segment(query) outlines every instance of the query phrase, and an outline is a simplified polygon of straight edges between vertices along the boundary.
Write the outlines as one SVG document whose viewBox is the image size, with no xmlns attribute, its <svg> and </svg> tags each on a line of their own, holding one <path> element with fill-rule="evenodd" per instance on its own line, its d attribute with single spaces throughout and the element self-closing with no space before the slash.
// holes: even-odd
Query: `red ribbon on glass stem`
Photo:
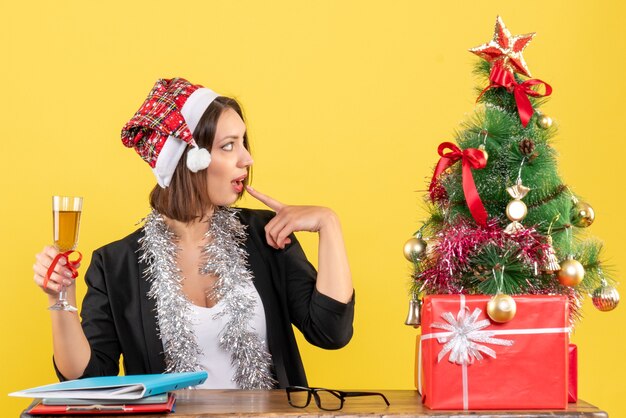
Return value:
<svg viewBox="0 0 626 418">
<path fill-rule="evenodd" d="M 442 173 L 449 167 L 459 160 L 462 160 L 462 167 L 463 189 L 466 201 L 471 214 L 475 221 L 482 226 L 486 226 L 487 217 L 487 213 L 476 188 L 472 173 L 472 169 L 481 169 L 485 167 L 487 162 L 486 158 L 481 150 L 473 148 L 462 150 L 453 143 L 447 142 L 442 142 L 438 148 L 438 152 L 441 157 L 437 165 L 431 181 L 429 190 L 432 193 L 436 185 L 438 177 Z M 445 152 L 446 148 L 451 151 Z"/>
<path fill-rule="evenodd" d="M 74 279 L 78 276 L 77 265 L 81 262 L 82 258 L 82 254 L 78 251 L 66 251 L 56 255 L 48 269 L 43 283 L 43 287 L 46 288 L 56 266 L 61 259 L 65 259 L 66 263 L 65 266 L 69 269 L 72 274 L 72 279 Z M 78 254 L 78 258 L 75 260 L 70 260 L 69 257 L 74 253 Z"/>
<path fill-rule="evenodd" d="M 477 103 L 484 93 L 491 88 L 502 87 L 513 93 L 517 106 L 519 116 L 523 127 L 527 126 L 534 112 L 532 105 L 528 96 L 537 97 L 546 97 L 551 95 L 552 89 L 550 85 L 538 79 L 530 79 L 521 83 L 517 83 L 512 72 L 503 65 L 495 64 L 492 68 L 489 79 L 491 84 L 483 90 L 477 99 Z M 530 87 L 542 84 L 545 86 L 545 93 L 540 93 Z"/>
</svg>

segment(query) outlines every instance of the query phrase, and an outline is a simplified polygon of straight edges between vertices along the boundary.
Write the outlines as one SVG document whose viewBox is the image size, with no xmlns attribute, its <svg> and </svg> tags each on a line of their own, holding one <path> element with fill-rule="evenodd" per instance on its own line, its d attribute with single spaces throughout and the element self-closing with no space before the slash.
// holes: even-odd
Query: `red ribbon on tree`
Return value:
<svg viewBox="0 0 626 418">
<path fill-rule="evenodd" d="M 470 148 L 463 150 L 453 143 L 449 142 L 442 142 L 438 148 L 438 153 L 441 157 L 437 165 L 431 181 L 430 187 L 431 197 L 436 185 L 439 175 L 456 162 L 462 159 L 462 167 L 463 189 L 466 201 L 471 214 L 475 221 L 482 226 L 486 226 L 487 216 L 488 216 L 477 190 L 472 173 L 472 169 L 483 169 L 486 165 L 487 161 L 482 151 L 474 148 Z M 446 149 L 451 150 L 446 153 Z"/>
<path fill-rule="evenodd" d="M 534 112 L 532 105 L 528 96 L 537 97 L 546 97 L 551 95 L 552 89 L 550 85 L 539 79 L 530 79 L 518 84 L 511 71 L 502 64 L 496 63 L 492 68 L 489 79 L 492 83 L 482 91 L 477 100 L 478 101 L 487 90 L 497 87 L 503 87 L 514 94 L 519 116 L 523 127 L 527 126 Z M 545 86 L 545 93 L 540 93 L 530 87 L 542 84 Z"/>
<path fill-rule="evenodd" d="M 60 253 L 56 255 L 48 269 L 43 283 L 43 287 L 47 288 L 48 283 L 53 272 L 56 266 L 61 259 L 64 259 L 66 263 L 65 266 L 69 269 L 72 274 L 72 279 L 75 279 L 78 275 L 77 267 L 82 259 L 82 254 L 78 251 L 65 251 L 67 252 Z M 70 260 L 68 257 L 74 253 L 78 254 L 78 258 L 75 260 Z"/>
</svg>

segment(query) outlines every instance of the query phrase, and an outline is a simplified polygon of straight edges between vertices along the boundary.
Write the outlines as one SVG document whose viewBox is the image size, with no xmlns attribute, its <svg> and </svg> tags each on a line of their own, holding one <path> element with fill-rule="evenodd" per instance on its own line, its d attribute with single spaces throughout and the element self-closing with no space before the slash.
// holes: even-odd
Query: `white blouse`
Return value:
<svg viewBox="0 0 626 418">
<path fill-rule="evenodd" d="M 210 308 L 202 307 L 192 304 L 193 314 L 192 327 L 202 353 L 198 357 L 198 362 L 204 370 L 208 371 L 208 378 L 203 384 L 195 387 L 202 389 L 238 389 L 233 380 L 235 369 L 232 365 L 230 353 L 219 347 L 219 335 L 229 318 L 225 316 L 215 318 L 224 308 L 224 303 L 220 300 L 216 305 Z M 254 313 L 251 326 L 252 330 L 256 331 L 266 350 L 269 351 L 267 347 L 267 336 L 265 316 L 262 302 L 255 287 L 251 286 L 250 292 L 256 301 Z"/>
</svg>

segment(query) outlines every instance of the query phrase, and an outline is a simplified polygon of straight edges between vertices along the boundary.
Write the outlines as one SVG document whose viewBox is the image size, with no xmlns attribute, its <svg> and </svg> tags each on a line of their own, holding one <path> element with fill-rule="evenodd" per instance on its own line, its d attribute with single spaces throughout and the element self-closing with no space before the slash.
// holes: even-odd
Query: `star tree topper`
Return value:
<svg viewBox="0 0 626 418">
<path fill-rule="evenodd" d="M 512 36 L 510 32 L 506 27 L 500 16 L 497 16 L 493 40 L 480 46 L 468 50 L 495 65 L 500 65 L 512 72 L 516 72 L 531 78 L 530 72 L 524 59 L 522 53 L 525 48 L 535 36 L 535 32 L 521 35 Z"/>
</svg>

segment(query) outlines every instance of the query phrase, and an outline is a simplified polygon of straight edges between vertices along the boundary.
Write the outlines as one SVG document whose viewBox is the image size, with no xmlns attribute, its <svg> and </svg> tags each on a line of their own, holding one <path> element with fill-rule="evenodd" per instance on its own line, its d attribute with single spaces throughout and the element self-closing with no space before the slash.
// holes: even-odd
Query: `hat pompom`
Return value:
<svg viewBox="0 0 626 418">
<path fill-rule="evenodd" d="M 208 167 L 211 161 L 211 156 L 207 149 L 198 147 L 194 147 L 188 151 L 186 163 L 188 169 L 195 173 Z"/>
</svg>

